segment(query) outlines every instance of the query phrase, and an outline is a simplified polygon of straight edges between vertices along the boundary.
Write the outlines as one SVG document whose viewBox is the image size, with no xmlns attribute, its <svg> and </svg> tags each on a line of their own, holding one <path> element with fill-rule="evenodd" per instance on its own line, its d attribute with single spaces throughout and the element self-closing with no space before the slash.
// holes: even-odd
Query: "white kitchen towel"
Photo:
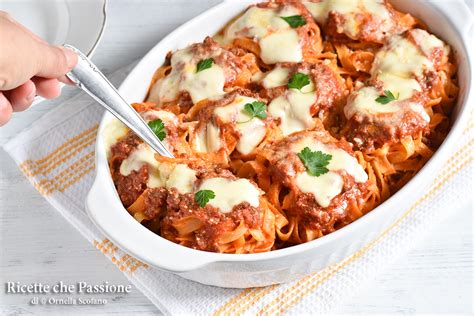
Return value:
<svg viewBox="0 0 474 316">
<path fill-rule="evenodd" d="M 249 314 L 280 314 L 327 313 L 343 299 L 347 299 L 363 284 L 382 271 L 398 256 L 404 253 L 428 230 L 447 213 L 455 210 L 466 197 L 472 197 L 474 125 L 472 115 L 457 148 L 424 195 L 409 208 L 393 226 L 363 248 L 336 264 L 295 282 L 262 288 L 241 289 L 227 289 L 201 285 L 149 266 L 133 258 L 116 247 L 97 229 L 87 216 L 84 206 L 85 197 L 92 183 L 94 175 L 94 147 L 97 128 L 103 112 L 88 96 L 80 93 L 46 115 L 9 142 L 4 147 L 33 185 L 53 206 L 63 216 L 97 248 L 103 252 L 130 280 L 140 290 L 165 314 Z M 121 81 L 126 73 L 126 69 L 114 74 L 111 79 L 116 83 Z"/>
</svg>

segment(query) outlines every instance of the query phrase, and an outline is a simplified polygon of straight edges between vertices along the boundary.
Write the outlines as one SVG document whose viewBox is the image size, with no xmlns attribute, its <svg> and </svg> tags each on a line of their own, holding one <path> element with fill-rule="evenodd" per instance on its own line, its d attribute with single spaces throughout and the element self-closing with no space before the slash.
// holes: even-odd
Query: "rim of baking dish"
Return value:
<svg viewBox="0 0 474 316">
<path fill-rule="evenodd" d="M 400 198 L 407 196 L 417 188 L 421 179 L 432 177 L 438 166 L 445 161 L 469 117 L 469 110 L 473 97 L 473 60 L 472 55 L 468 48 L 469 34 L 469 20 L 472 24 L 472 16 L 465 2 L 454 0 L 443 2 L 434 2 L 428 1 L 422 4 L 427 5 L 443 17 L 459 38 L 463 51 L 456 54 L 466 60 L 468 67 L 463 100 L 458 101 L 457 108 L 460 109 L 448 135 L 433 156 L 411 180 L 387 200 L 359 219 L 336 231 L 309 242 L 285 248 L 262 253 L 240 254 L 228 254 L 208 252 L 189 248 L 172 242 L 152 232 L 135 220 L 126 210 L 121 203 L 111 178 L 103 142 L 102 134 L 107 121 L 111 119 L 111 114 L 106 113 L 101 121 L 96 144 L 96 178 L 87 198 L 86 205 L 89 215 L 92 220 L 107 237 L 119 247 L 136 258 L 159 268 L 174 272 L 183 272 L 197 269 L 212 263 L 231 262 L 250 262 L 263 261 L 290 256 L 311 249 L 318 247 L 350 234 L 371 221 L 375 217 L 380 216 L 384 209 L 396 208 Z M 122 84 L 121 88 L 127 85 L 129 80 L 137 69 L 141 68 L 154 53 L 161 44 L 174 38 L 177 33 L 211 14 L 224 9 L 231 1 L 224 2 L 208 10 L 184 24 L 168 35 L 146 54 L 130 73 Z M 117 227 L 111 230 L 100 216 L 100 207 L 109 207 L 111 202 L 117 217 L 121 211 L 128 219 L 127 226 L 137 231 L 124 231 Z M 130 234 L 139 233 L 143 239 L 140 244 L 127 242 Z M 115 201 L 108 201 L 106 193 L 111 194 L 111 190 L 114 194 Z M 150 242 L 158 244 L 156 248 L 145 244 Z M 463 15 L 465 19 L 460 18 L 459 14 Z M 97 205 L 104 202 L 108 205 Z M 256 1 L 245 1 L 251 3 Z"/>
</svg>

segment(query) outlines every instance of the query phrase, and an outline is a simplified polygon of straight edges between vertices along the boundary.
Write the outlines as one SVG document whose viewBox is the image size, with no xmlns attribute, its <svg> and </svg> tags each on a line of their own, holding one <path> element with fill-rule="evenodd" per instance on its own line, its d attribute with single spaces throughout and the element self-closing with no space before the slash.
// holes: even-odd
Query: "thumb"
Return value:
<svg viewBox="0 0 474 316">
<path fill-rule="evenodd" d="M 47 44 L 42 44 L 42 43 L 38 45 L 39 47 L 36 56 L 38 56 L 38 66 L 36 76 L 46 78 L 56 78 L 60 77 L 64 75 L 68 72 L 76 65 L 77 61 L 77 57 L 76 53 L 71 50 L 64 47 L 58 46 L 54 46 Z"/>
</svg>

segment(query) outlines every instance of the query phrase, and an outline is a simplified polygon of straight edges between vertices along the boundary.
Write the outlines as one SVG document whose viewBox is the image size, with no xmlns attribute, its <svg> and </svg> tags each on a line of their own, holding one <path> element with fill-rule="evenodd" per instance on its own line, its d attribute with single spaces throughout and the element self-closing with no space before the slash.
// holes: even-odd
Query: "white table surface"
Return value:
<svg viewBox="0 0 474 316">
<path fill-rule="evenodd" d="M 92 284 L 99 284 L 106 281 L 110 284 L 128 284 L 127 280 L 118 269 L 64 220 L 33 188 L 4 151 L 0 149 L 0 283 L 3 288 L 6 281 L 17 281 L 23 284 L 38 282 L 53 284 L 59 281 L 74 283 L 82 281 Z M 371 314 L 402 313 L 406 314 L 425 313 L 472 314 L 473 284 L 473 208 L 472 197 L 467 197 L 463 208 L 452 210 L 447 220 L 433 228 L 424 240 L 414 241 L 413 249 L 399 259 L 385 272 L 343 304 L 334 312 L 342 314 Z M 191 0 L 141 1 L 114 0 L 109 3 L 107 29 L 93 59 L 97 65 L 107 73 L 126 65 L 143 55 L 166 34 L 185 21 L 215 4 L 218 0 L 195 1 Z M 27 295 L 6 295 L 4 290 L 0 290 L 0 314 L 37 313 L 77 313 L 136 313 L 153 314 L 159 311 L 134 287 L 129 295 L 101 295 L 100 298 L 108 299 L 108 304 L 101 306 L 29 306 Z M 24 113 L 16 114 L 7 126 L 0 128 L 0 146 L 76 91 L 68 86 L 59 100 L 38 105 Z"/>
</svg>

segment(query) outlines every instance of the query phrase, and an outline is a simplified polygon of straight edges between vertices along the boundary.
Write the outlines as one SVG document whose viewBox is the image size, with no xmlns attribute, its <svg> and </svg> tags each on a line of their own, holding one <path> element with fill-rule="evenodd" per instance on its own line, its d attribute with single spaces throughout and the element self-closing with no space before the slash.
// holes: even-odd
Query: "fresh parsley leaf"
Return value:
<svg viewBox="0 0 474 316">
<path fill-rule="evenodd" d="M 245 104 L 244 107 L 244 112 L 248 115 L 250 116 L 250 120 L 256 117 L 263 120 L 263 119 L 267 118 L 267 114 L 266 112 L 267 108 L 265 103 L 260 101 L 253 101 L 255 102 Z"/>
<path fill-rule="evenodd" d="M 298 155 L 298 156 L 306 167 L 307 171 L 310 175 L 318 177 L 330 171 L 326 168 L 329 164 L 331 159 L 332 159 L 332 155 L 328 154 L 324 154 L 323 152 L 319 151 L 313 152 L 306 146 Z"/>
<path fill-rule="evenodd" d="M 399 96 L 399 94 L 395 97 L 391 91 L 389 90 L 385 90 L 383 95 L 376 98 L 376 102 L 383 104 L 387 104 L 393 101 L 398 100 Z"/>
<path fill-rule="evenodd" d="M 166 132 L 165 127 L 161 119 L 158 119 L 148 122 L 148 125 L 158 138 L 162 141 L 164 140 L 166 136 Z"/>
<path fill-rule="evenodd" d="M 198 62 L 197 67 L 196 73 L 212 67 L 212 65 L 214 62 L 215 61 L 211 58 L 207 58 L 209 59 L 204 59 Z"/>
<path fill-rule="evenodd" d="M 310 84 L 310 80 L 309 76 L 303 73 L 298 72 L 291 77 L 288 83 L 288 88 L 296 89 L 300 90 L 305 86 Z"/>
<path fill-rule="evenodd" d="M 201 190 L 197 192 L 196 192 L 194 197 L 196 202 L 201 206 L 199 207 L 204 207 L 210 200 L 215 198 L 215 193 L 211 190 Z"/>
<path fill-rule="evenodd" d="M 306 22 L 304 18 L 300 15 L 293 15 L 295 16 L 280 17 L 284 20 L 293 28 L 297 28 L 302 26 L 306 24 Z"/>
</svg>

